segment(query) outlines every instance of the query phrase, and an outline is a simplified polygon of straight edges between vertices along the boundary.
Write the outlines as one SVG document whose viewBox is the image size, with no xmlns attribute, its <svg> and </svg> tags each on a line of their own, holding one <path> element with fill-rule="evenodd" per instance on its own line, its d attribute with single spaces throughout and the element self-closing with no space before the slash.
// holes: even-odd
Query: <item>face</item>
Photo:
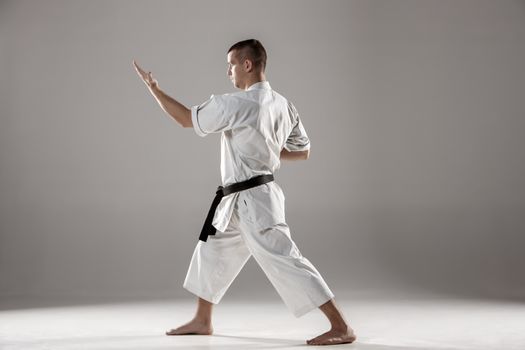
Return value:
<svg viewBox="0 0 525 350">
<path fill-rule="evenodd" d="M 246 75 L 247 74 L 243 68 L 242 64 L 237 60 L 236 50 L 233 50 L 228 53 L 227 57 L 228 65 L 228 69 L 227 73 L 234 86 L 238 88 L 243 85 L 242 84 L 245 79 Z"/>
</svg>

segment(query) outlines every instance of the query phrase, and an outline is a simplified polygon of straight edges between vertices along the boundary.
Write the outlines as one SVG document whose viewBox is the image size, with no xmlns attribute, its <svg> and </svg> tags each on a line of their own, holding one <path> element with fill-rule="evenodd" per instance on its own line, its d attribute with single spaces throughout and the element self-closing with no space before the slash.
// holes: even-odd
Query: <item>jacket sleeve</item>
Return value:
<svg viewBox="0 0 525 350">
<path fill-rule="evenodd" d="M 294 121 L 292 130 L 285 144 L 284 148 L 289 151 L 302 151 L 310 149 L 310 141 L 302 122 L 296 109 L 294 105 L 290 103 L 289 106 L 289 110 L 292 115 L 293 121 Z"/>
<path fill-rule="evenodd" d="M 224 94 L 222 95 L 211 95 L 209 99 L 198 105 L 191 107 L 191 113 L 192 123 L 195 131 L 199 136 L 203 137 L 211 133 L 217 133 L 229 130 L 243 126 L 249 122 L 250 113 L 253 113 L 254 104 L 248 104 L 232 94 Z"/>
</svg>

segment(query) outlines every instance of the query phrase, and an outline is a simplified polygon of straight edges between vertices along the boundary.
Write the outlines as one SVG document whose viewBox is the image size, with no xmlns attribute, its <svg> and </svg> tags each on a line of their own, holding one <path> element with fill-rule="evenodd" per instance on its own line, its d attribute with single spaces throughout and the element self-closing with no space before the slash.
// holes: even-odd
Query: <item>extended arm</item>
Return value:
<svg viewBox="0 0 525 350">
<path fill-rule="evenodd" d="M 144 82 L 163 110 L 177 121 L 183 127 L 192 127 L 191 112 L 190 110 L 179 102 L 162 91 L 158 85 L 158 82 L 152 76 L 151 72 L 147 73 L 138 66 L 135 61 L 132 61 L 137 72 Z"/>
<path fill-rule="evenodd" d="M 191 127 L 193 126 L 191 118 L 191 111 L 186 107 L 165 93 L 157 86 L 156 86 L 149 89 L 161 107 L 166 113 L 172 117 L 183 127 Z"/>
<path fill-rule="evenodd" d="M 301 151 L 288 151 L 284 147 L 280 153 L 280 159 L 291 160 L 305 160 L 309 158 L 309 150 Z"/>
</svg>

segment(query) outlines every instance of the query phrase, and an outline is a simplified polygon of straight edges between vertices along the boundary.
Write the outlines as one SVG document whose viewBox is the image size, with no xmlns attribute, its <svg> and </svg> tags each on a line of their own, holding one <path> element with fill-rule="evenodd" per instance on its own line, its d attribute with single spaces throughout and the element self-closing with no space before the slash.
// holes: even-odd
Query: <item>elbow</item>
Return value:
<svg viewBox="0 0 525 350">
<path fill-rule="evenodd" d="M 304 160 L 305 160 L 309 159 L 309 155 L 310 151 L 308 148 L 308 151 L 307 149 L 305 153 Z"/>
</svg>

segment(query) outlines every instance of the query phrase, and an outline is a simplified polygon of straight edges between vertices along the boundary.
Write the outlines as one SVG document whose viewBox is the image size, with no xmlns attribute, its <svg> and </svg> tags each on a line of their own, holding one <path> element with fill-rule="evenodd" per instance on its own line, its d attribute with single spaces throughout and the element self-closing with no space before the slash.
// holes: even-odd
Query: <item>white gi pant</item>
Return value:
<svg viewBox="0 0 525 350">
<path fill-rule="evenodd" d="M 228 227 L 222 232 L 218 230 L 215 235 L 210 235 L 205 243 L 199 240 L 194 250 L 183 286 L 187 290 L 201 298 L 215 304 L 219 303 L 225 293 L 249 258 L 253 256 L 272 284 L 288 308 L 296 317 L 300 317 L 330 300 L 334 295 L 319 273 L 309 260 L 303 256 L 291 238 L 289 228 L 286 223 L 280 223 L 263 230 L 251 229 L 249 220 L 243 219 L 243 214 L 239 215 L 239 206 L 235 205 Z"/>
</svg>

